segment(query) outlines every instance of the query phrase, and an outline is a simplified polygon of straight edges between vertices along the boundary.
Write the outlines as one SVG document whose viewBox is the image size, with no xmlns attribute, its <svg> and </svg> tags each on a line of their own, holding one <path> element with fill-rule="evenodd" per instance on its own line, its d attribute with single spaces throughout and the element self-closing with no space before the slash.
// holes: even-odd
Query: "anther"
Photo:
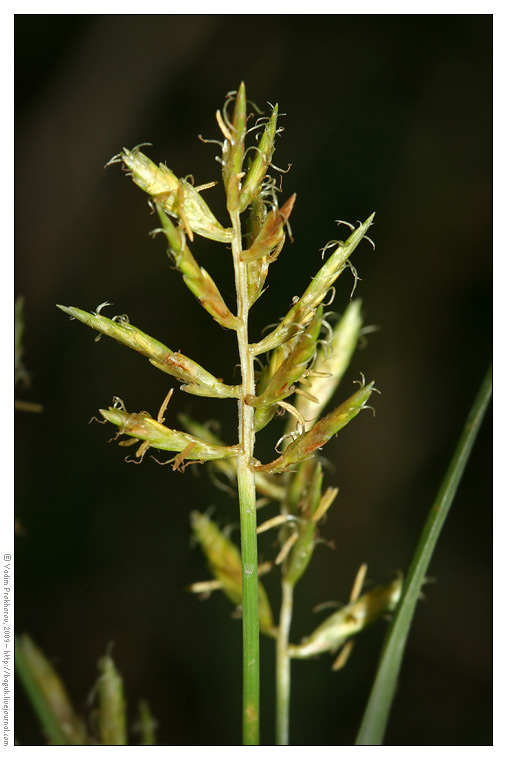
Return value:
<svg viewBox="0 0 507 760">
<path fill-rule="evenodd" d="M 290 551 L 296 542 L 299 536 L 298 532 L 296 530 L 287 540 L 280 551 L 275 560 L 275 564 L 278 565 L 282 563 L 288 555 Z"/>
<path fill-rule="evenodd" d="M 257 527 L 257 534 L 262 533 L 274 527 L 277 527 L 291 521 L 295 522 L 299 522 L 299 518 L 293 515 L 289 514 L 279 514 L 274 517 L 269 519 Z"/>
<path fill-rule="evenodd" d="M 233 139 L 231 134 L 222 117 L 222 115 L 218 109 L 216 112 L 216 119 L 218 123 L 220 129 L 226 139 L 233 145 Z"/>
<path fill-rule="evenodd" d="M 356 602 L 360 595 L 363 586 L 367 571 L 367 563 L 362 563 L 355 578 L 350 597 L 350 603 Z"/>
<path fill-rule="evenodd" d="M 305 430 L 305 420 L 300 413 L 294 406 L 289 403 L 282 400 L 277 402 L 278 405 L 287 411 L 295 418 L 302 428 L 302 432 L 299 434 L 304 434 Z"/>
<path fill-rule="evenodd" d="M 332 666 L 332 670 L 336 671 L 344 667 L 349 658 L 351 653 L 354 646 L 354 641 L 349 640 L 343 647 L 337 657 Z"/>
</svg>

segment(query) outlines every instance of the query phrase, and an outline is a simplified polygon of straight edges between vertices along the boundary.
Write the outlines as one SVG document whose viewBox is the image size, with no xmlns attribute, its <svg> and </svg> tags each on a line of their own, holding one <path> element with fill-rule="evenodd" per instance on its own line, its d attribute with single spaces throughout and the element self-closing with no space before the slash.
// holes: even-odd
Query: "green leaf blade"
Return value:
<svg viewBox="0 0 507 760">
<path fill-rule="evenodd" d="M 356 745 L 382 745 L 408 635 L 416 605 L 428 566 L 466 465 L 491 396 L 492 388 L 492 370 L 490 366 L 484 378 L 470 411 L 452 459 L 426 521 L 413 557 L 404 586 L 400 602 L 387 633 L 374 682 L 356 741 Z"/>
</svg>

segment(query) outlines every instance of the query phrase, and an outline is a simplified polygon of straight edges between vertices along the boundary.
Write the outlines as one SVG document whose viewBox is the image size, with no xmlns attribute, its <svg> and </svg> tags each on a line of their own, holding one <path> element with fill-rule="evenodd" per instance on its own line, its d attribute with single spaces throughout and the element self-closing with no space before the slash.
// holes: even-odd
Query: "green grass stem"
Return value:
<svg viewBox="0 0 507 760">
<path fill-rule="evenodd" d="M 276 745 L 289 745 L 289 719 L 291 672 L 291 662 L 288 649 L 290 628 L 292 618 L 294 585 L 284 577 L 281 586 L 282 592 L 276 654 Z"/>
<path fill-rule="evenodd" d="M 237 459 L 237 472 L 240 518 L 242 574 L 243 654 L 243 745 L 259 745 L 259 636 L 257 532 L 255 476 L 251 467 L 254 443 L 254 408 L 244 402 L 247 396 L 255 393 L 253 358 L 248 339 L 248 319 L 249 309 L 247 264 L 241 261 L 242 245 L 241 227 L 239 212 L 231 211 L 233 230 L 232 250 L 236 284 L 238 317 L 241 323 L 237 331 L 238 347 L 241 367 L 242 385 L 238 406 L 240 454 Z"/>
</svg>

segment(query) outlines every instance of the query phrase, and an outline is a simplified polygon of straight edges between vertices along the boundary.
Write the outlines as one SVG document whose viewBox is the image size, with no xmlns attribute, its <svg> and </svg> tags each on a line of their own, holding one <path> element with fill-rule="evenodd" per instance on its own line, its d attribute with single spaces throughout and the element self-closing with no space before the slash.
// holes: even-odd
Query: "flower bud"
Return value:
<svg viewBox="0 0 507 760">
<path fill-rule="evenodd" d="M 158 724 L 156 720 L 153 716 L 149 704 L 144 700 L 140 700 L 139 705 L 139 718 L 137 723 L 132 726 L 132 731 L 140 734 L 140 746 L 152 746 L 156 745 L 156 731 Z"/>
<path fill-rule="evenodd" d="M 344 606 L 324 621 L 311 635 L 304 639 L 300 645 L 290 645 L 289 650 L 289 655 L 294 658 L 308 658 L 329 651 L 333 651 L 340 647 L 352 636 L 356 634 L 383 615 L 394 610 L 401 596 L 402 578 L 401 573 L 390 585 L 375 588 L 363 595 L 356 601 Z"/>
</svg>

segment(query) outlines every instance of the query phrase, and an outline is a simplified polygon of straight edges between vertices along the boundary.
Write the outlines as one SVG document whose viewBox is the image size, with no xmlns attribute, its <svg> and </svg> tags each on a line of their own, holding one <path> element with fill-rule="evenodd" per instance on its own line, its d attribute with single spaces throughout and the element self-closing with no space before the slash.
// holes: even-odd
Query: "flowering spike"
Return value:
<svg viewBox="0 0 507 760">
<path fill-rule="evenodd" d="M 174 352 L 164 345 L 124 320 L 115 321 L 98 314 L 92 314 L 75 307 L 69 307 L 57 305 L 61 310 L 92 328 L 115 339 L 119 342 L 137 351 L 148 358 L 155 367 L 175 377 L 183 383 L 182 390 L 197 395 L 225 398 L 238 396 L 238 389 L 234 386 L 229 386 L 224 384 L 191 359 L 178 352 Z"/>
<path fill-rule="evenodd" d="M 244 211 L 256 197 L 260 191 L 274 152 L 274 143 L 276 134 L 276 130 L 278 111 L 278 105 L 275 105 L 270 118 L 265 128 L 258 146 L 257 152 L 244 181 L 242 185 L 240 196 L 240 212 Z"/>
<path fill-rule="evenodd" d="M 213 214 L 197 190 L 187 181 L 183 179 L 179 180 L 163 163 L 158 166 L 136 148 L 130 151 L 124 148 L 122 153 L 118 157 L 130 171 L 133 181 L 169 214 L 181 220 L 191 239 L 193 238 L 192 232 L 207 238 L 221 242 L 230 242 L 232 238 L 232 230 L 223 228 Z"/>
<path fill-rule="evenodd" d="M 330 439 L 334 435 L 352 420 L 365 406 L 374 388 L 374 383 L 372 382 L 358 390 L 335 410 L 316 423 L 311 430 L 297 438 L 290 444 L 282 455 L 270 463 L 263 465 L 259 463 L 254 464 L 254 470 L 272 473 L 286 471 L 293 465 L 298 463 L 309 457 L 317 450 L 323 447 Z"/>
<path fill-rule="evenodd" d="M 195 461 L 221 459 L 238 455 L 239 446 L 221 446 L 213 444 L 178 430 L 171 429 L 151 417 L 147 412 L 129 413 L 125 410 L 113 407 L 98 410 L 105 419 L 120 428 L 119 435 L 123 434 L 135 439 L 145 441 L 151 447 L 161 450 L 186 453 L 183 459 Z M 141 446 L 142 455 L 139 450 L 136 455 L 141 458 L 147 447 Z"/>
<path fill-rule="evenodd" d="M 386 586 L 377 587 L 363 595 L 356 601 L 343 607 L 328 618 L 309 636 L 299 645 L 290 645 L 289 650 L 290 657 L 302 659 L 315 656 L 324 652 L 337 650 L 352 636 L 356 634 L 383 615 L 394 610 L 401 596 L 402 578 L 401 573 L 393 582 Z"/>
<path fill-rule="evenodd" d="M 234 543 L 221 532 L 219 527 L 204 514 L 195 511 L 191 512 L 191 522 L 193 531 L 208 561 L 210 571 L 219 582 L 223 592 L 235 605 L 240 606 L 242 602 L 242 569 L 240 553 Z M 259 618 L 259 628 L 264 633 L 272 635 L 274 631 L 274 626 L 272 614 L 267 595 L 261 582 L 258 586 Z"/>
<path fill-rule="evenodd" d="M 315 534 L 316 522 L 312 518 L 320 502 L 323 477 L 321 464 L 317 463 L 313 469 L 313 473 L 300 504 L 301 512 L 301 518 L 298 524 L 298 537 L 288 557 L 285 575 L 285 580 L 293 586 L 296 584 L 305 571 L 312 556 L 315 543 Z"/>
<path fill-rule="evenodd" d="M 359 225 L 344 243 L 340 243 L 337 248 L 313 279 L 311 283 L 301 298 L 297 300 L 289 311 L 276 328 L 262 340 L 258 343 L 253 345 L 251 349 L 256 355 L 272 349 L 294 336 L 312 318 L 316 308 L 324 299 L 327 293 L 332 287 L 335 281 L 345 268 L 349 257 L 362 239 L 373 222 L 374 214 L 372 214 L 363 224 Z"/>
<path fill-rule="evenodd" d="M 227 198 L 227 205 L 229 212 L 237 209 L 239 204 L 240 180 L 245 150 L 244 145 L 246 130 L 246 122 L 247 118 L 245 85 L 242 81 L 236 95 L 233 115 L 231 124 L 225 124 L 218 111 L 217 116 L 218 121 L 224 136 L 222 155 L 223 177 Z"/>
<path fill-rule="evenodd" d="M 216 285 L 206 270 L 198 265 L 187 245 L 184 233 L 181 229 L 176 228 L 161 207 L 157 203 L 157 209 L 162 225 L 162 230 L 168 240 L 170 253 L 178 269 L 182 274 L 185 283 L 201 304 L 221 326 L 230 329 L 237 329 L 240 324 L 240 320 L 234 316 L 225 303 Z"/>
<path fill-rule="evenodd" d="M 114 745 L 118 746 L 127 745 L 126 714 L 126 705 L 124 696 L 122 679 L 111 657 L 106 654 L 98 663 L 100 674 L 97 685 L 99 706 L 98 715 L 98 726 L 102 744 L 109 746 Z"/>
</svg>

